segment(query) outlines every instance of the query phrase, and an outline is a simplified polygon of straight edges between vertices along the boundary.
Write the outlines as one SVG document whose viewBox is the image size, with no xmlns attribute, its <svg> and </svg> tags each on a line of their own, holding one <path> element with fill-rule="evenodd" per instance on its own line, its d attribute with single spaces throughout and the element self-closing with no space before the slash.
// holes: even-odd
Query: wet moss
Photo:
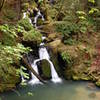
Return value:
<svg viewBox="0 0 100 100">
<path fill-rule="evenodd" d="M 50 79 L 51 77 L 51 73 L 50 64 L 47 60 L 43 60 L 39 63 L 42 65 L 40 65 L 42 70 L 42 74 L 40 75 L 44 78 L 42 79 Z"/>
</svg>

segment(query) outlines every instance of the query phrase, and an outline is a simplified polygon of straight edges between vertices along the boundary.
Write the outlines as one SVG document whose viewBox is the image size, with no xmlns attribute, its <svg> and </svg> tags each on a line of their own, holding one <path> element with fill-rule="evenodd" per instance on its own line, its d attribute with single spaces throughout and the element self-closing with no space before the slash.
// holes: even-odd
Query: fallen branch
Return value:
<svg viewBox="0 0 100 100">
<path fill-rule="evenodd" d="M 36 72 L 31 66 L 28 62 L 27 64 L 27 60 L 24 58 L 22 58 L 23 62 L 25 63 L 27 68 L 39 79 L 42 83 L 46 83 L 44 81 Z"/>
</svg>

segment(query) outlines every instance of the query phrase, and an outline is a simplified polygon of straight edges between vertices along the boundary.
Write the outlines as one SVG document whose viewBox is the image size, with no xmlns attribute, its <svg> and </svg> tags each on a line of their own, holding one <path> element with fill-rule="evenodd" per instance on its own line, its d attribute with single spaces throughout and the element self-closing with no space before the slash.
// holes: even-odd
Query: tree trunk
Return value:
<svg viewBox="0 0 100 100">
<path fill-rule="evenodd" d="M 27 64 L 27 60 L 24 58 L 22 58 L 23 62 L 25 63 L 27 68 L 39 79 L 42 83 L 45 83 L 43 79 L 39 76 L 31 66 L 28 62 Z"/>
</svg>

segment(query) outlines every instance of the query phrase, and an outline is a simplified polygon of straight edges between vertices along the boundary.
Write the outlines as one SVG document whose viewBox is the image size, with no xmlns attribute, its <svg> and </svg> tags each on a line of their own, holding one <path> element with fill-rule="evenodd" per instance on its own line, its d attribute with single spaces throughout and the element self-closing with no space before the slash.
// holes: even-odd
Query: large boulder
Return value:
<svg viewBox="0 0 100 100">
<path fill-rule="evenodd" d="M 51 77 L 51 72 L 50 65 L 48 61 L 44 59 L 45 60 L 41 60 L 39 63 L 38 69 L 39 69 L 40 76 L 44 79 L 50 79 Z"/>
<path fill-rule="evenodd" d="M 50 47 L 54 53 L 57 53 L 58 48 L 61 44 L 61 39 L 57 39 L 53 41 L 48 44 L 49 48 Z"/>
</svg>

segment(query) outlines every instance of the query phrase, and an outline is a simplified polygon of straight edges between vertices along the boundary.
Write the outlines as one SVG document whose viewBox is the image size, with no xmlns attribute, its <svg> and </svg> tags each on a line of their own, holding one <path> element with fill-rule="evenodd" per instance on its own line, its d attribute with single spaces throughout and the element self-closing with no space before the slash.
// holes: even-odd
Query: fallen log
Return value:
<svg viewBox="0 0 100 100">
<path fill-rule="evenodd" d="M 36 72 L 31 66 L 28 62 L 27 64 L 27 60 L 24 58 L 22 58 L 23 61 L 28 69 L 29 70 L 39 79 L 42 83 L 47 83 L 45 82 L 44 81 Z"/>
</svg>

